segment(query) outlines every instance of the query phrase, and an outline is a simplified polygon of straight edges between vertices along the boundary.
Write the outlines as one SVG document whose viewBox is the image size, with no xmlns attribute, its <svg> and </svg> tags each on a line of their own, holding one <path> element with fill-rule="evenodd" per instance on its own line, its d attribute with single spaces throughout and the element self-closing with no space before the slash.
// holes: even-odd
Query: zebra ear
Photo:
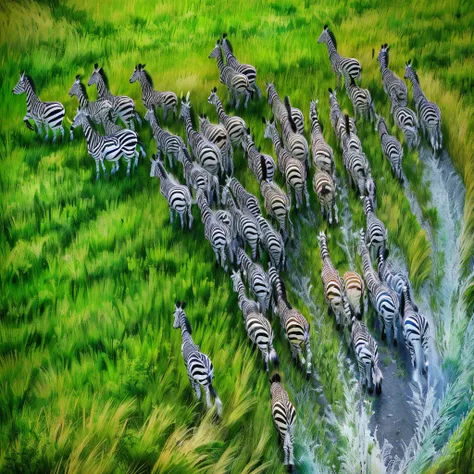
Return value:
<svg viewBox="0 0 474 474">
<path fill-rule="evenodd" d="M 226 38 L 227 37 L 227 33 L 223 33 L 222 38 Z"/>
<path fill-rule="evenodd" d="M 77 74 L 75 80 L 76 78 L 76 82 L 79 82 L 80 78 L 80 76 L 81 75 Z"/>
<path fill-rule="evenodd" d="M 266 120 L 265 117 L 262 117 L 262 120 L 263 124 L 266 124 Z"/>
<path fill-rule="evenodd" d="M 276 383 L 282 382 L 281 381 L 281 377 L 279 373 L 277 372 L 276 372 L 271 376 L 270 381 L 271 384 Z"/>
<path fill-rule="evenodd" d="M 185 308 L 187 303 L 185 302 L 187 301 L 183 301 L 181 304 L 181 308 L 184 309 Z"/>
<path fill-rule="evenodd" d="M 373 47 L 372 50 L 372 60 L 374 57 L 375 51 Z"/>
<path fill-rule="evenodd" d="M 326 25 L 328 24 L 324 25 L 323 29 L 326 30 L 328 29 L 328 25 Z"/>
<path fill-rule="evenodd" d="M 192 330 L 191 325 L 187 317 L 185 317 L 185 322 L 186 328 L 189 334 L 192 335 Z"/>
<path fill-rule="evenodd" d="M 250 128 L 246 128 L 248 129 L 246 130 L 248 135 L 250 135 L 251 131 L 250 133 Z"/>
<path fill-rule="evenodd" d="M 178 308 L 180 307 L 180 303 L 178 299 L 176 302 L 175 300 L 175 307 Z"/>
<path fill-rule="evenodd" d="M 142 66 L 142 70 L 144 70 L 146 66 L 144 63 Z"/>
<path fill-rule="evenodd" d="M 217 92 L 217 87 L 214 87 L 212 91 L 215 93 Z"/>
</svg>

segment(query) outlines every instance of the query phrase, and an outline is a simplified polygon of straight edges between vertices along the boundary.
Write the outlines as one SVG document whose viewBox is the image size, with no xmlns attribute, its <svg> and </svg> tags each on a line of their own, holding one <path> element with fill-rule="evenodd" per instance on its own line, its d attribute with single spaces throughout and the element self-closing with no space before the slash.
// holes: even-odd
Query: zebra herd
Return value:
<svg viewBox="0 0 474 474">
<path fill-rule="evenodd" d="M 272 141 L 277 163 L 272 156 L 260 152 L 244 119 L 227 114 L 215 86 L 210 92 L 207 102 L 215 107 L 219 123 L 213 124 L 203 113 L 199 117 L 199 130 L 192 121 L 190 93 L 181 98 L 179 111 L 176 93 L 156 91 L 145 65 L 137 64 L 130 78 L 130 83 L 139 82 L 146 111 L 144 118 L 150 125 L 158 152 L 151 160 L 150 176 L 159 178 L 161 195 L 168 201 L 171 224 L 178 215 L 182 231 L 193 226 L 192 205 L 198 204 L 205 236 L 214 252 L 216 263 L 226 271 L 231 270 L 231 279 L 248 337 L 262 355 L 266 372 L 275 371 L 270 377 L 273 420 L 283 444 L 285 465 L 291 470 L 294 464 L 293 443 L 296 412 L 278 374 L 279 358 L 273 344 L 275 336 L 271 315 L 277 316 L 295 362 L 309 378 L 312 372 L 312 362 L 310 324 L 301 312 L 290 304 L 285 284 L 278 272 L 286 270 L 286 245 L 295 238 L 290 206 L 293 199 L 299 212 L 310 205 L 308 183 L 310 167 L 314 167 L 313 188 L 319 202 L 322 216 L 330 225 L 338 223 L 337 193 L 338 187 L 333 150 L 324 137 L 319 115 L 318 100 L 311 100 L 309 111 L 311 126 L 310 146 L 304 134 L 304 116 L 300 109 L 292 106 L 288 95 L 282 99 L 273 83 L 266 83 L 266 92 L 273 118 L 263 117 L 264 137 Z M 343 112 L 336 95 L 342 78 L 356 118 L 373 122 L 379 135 L 383 154 L 389 161 L 396 177 L 402 182 L 403 146 L 388 131 L 385 119 L 376 113 L 370 92 L 360 87 L 362 69 L 359 61 L 339 55 L 334 34 L 325 26 L 317 42 L 326 44 L 332 69 L 337 77 L 337 90 L 329 89 L 330 120 L 350 182 L 360 197 L 366 218 L 366 228 L 360 231 L 357 249 L 362 260 L 363 276 L 352 270 L 341 276 L 331 260 L 326 234 L 321 231 L 318 237 L 322 267 L 321 276 L 326 304 L 338 327 L 347 332 L 359 368 L 361 384 L 371 393 L 381 394 L 383 376 L 380 368 L 377 343 L 362 320 L 370 301 L 378 317 L 382 338 L 397 344 L 400 324 L 415 369 L 425 374 L 428 367 L 429 325 L 414 302 L 408 277 L 394 268 L 388 257 L 388 232 L 376 213 L 376 188 L 354 118 Z M 87 85 L 97 84 L 98 101 L 90 101 L 78 75 L 68 93 L 78 99 L 79 107 L 70 127 L 71 140 L 77 127 L 82 127 L 89 153 L 96 163 L 96 178 L 107 173 L 104 161 L 114 162 L 111 173 L 117 173 L 121 157 L 127 163 L 127 176 L 146 153 L 134 128 L 135 123 L 143 123 L 130 97 L 112 95 L 103 69 L 95 64 Z M 389 46 L 384 44 L 378 54 L 383 87 L 390 101 L 394 121 L 403 133 L 408 147 L 417 147 L 420 141 L 419 125 L 436 153 L 442 146 L 440 109 L 425 97 L 411 63 L 407 62 L 404 77 L 412 83 L 416 113 L 409 109 L 407 85 L 389 69 Z M 223 406 L 213 386 L 214 369 L 211 361 L 193 341 L 191 326 L 185 312 L 185 302 L 176 302 L 173 327 L 181 329 L 183 356 L 188 376 L 198 399 L 204 389 L 208 409 L 213 397 L 219 416 Z M 208 57 L 216 59 L 220 80 L 229 90 L 229 104 L 238 108 L 242 96 L 246 108 L 250 99 L 261 96 L 255 67 L 238 62 L 225 32 Z M 34 120 L 39 135 L 51 128 L 55 142 L 58 132 L 64 137 L 63 119 L 66 111 L 59 102 L 40 102 L 30 77 L 22 73 L 13 94 L 26 93 L 27 111 L 23 122 L 33 130 L 30 119 Z M 242 148 L 249 167 L 259 184 L 267 217 L 262 214 L 259 200 L 234 177 L 234 148 Z M 156 115 L 156 108 L 163 108 L 163 123 L 171 112 L 185 122 L 186 140 L 162 127 Z M 182 166 L 185 184 L 170 173 L 178 167 Z M 286 192 L 274 180 L 277 171 L 283 176 Z M 116 123 L 119 118 L 126 128 Z M 101 125 L 106 134 L 98 132 Z"/>
</svg>

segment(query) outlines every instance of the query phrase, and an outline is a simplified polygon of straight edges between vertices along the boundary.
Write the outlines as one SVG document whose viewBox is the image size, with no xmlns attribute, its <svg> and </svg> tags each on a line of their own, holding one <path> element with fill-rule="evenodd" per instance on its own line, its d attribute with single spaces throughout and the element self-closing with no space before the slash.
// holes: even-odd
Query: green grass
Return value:
<svg viewBox="0 0 474 474">
<path fill-rule="evenodd" d="M 0 288 L 0 469 L 6 472 L 75 472 L 230 472 L 234 473 L 283 472 L 277 438 L 271 423 L 268 382 L 258 353 L 249 346 L 228 276 L 214 267 L 214 258 L 199 222 L 190 233 L 170 226 L 167 206 L 150 174 L 146 161 L 129 180 L 122 175 L 96 183 L 94 162 L 87 154 L 83 138 L 61 145 L 42 144 L 22 123 L 26 99 L 10 93 L 23 69 L 34 78 L 41 99 L 63 101 L 71 120 L 78 103 L 66 94 L 79 72 L 86 82 L 96 61 L 107 71 L 112 91 L 134 97 L 143 116 L 139 85 L 127 82 L 137 62 L 146 63 L 157 89 L 191 93 L 194 114 L 205 112 L 215 121 L 214 109 L 206 102 L 211 88 L 218 85 L 221 98 L 227 99 L 227 93 L 219 83 L 215 62 L 206 58 L 220 35 L 227 30 L 239 59 L 257 66 L 261 89 L 268 79 L 308 116 L 310 98 L 318 98 L 326 137 L 336 151 L 337 147 L 328 119 L 327 87 L 336 85 L 324 47 L 316 43 L 324 22 L 333 26 L 342 54 L 359 58 L 363 65 L 363 85 L 371 89 L 378 112 L 388 117 L 389 106 L 381 87 L 378 65 L 370 51 L 385 41 L 392 45 L 391 66 L 402 77 L 404 61 L 413 56 L 426 94 L 441 106 L 446 145 L 467 186 L 462 262 L 467 266 L 474 247 L 474 167 L 472 158 L 474 119 L 471 33 L 474 23 L 468 2 L 388 2 L 323 2 L 265 1 L 251 7 L 238 1 L 129 2 L 53 1 L 7 3 L 0 8 L 0 187 Z M 373 126 L 362 124 L 359 131 L 378 186 L 378 214 L 389 230 L 389 241 L 400 247 L 416 289 L 433 278 L 431 247 L 381 151 Z M 224 404 L 224 416 L 218 424 L 194 399 L 181 358 L 179 332 L 172 330 L 173 300 L 186 298 L 196 341 L 212 358 L 216 374 L 215 386 Z M 313 300 L 324 309 L 317 232 L 327 230 L 332 260 L 342 272 L 348 269 L 347 257 L 337 243 L 343 239 L 339 229 L 326 229 L 311 189 L 317 227 L 301 223 L 294 267 L 311 279 Z M 312 350 L 325 395 L 338 415 L 344 411 L 343 386 L 338 377 L 337 358 L 340 342 L 332 318 L 323 314 L 318 331 L 313 323 Z M 343 441 L 336 447 L 325 435 L 326 424 L 317 408 L 298 406 L 299 423 L 307 424 L 319 459 L 338 468 Z M 423 184 L 423 168 L 416 153 L 405 153 L 404 171 L 428 221 L 435 230 L 439 219 Z M 271 116 L 265 99 L 241 112 L 262 150 L 272 153 L 271 142 L 263 139 L 262 115 Z M 292 387 L 292 399 L 308 384 L 291 366 L 289 351 L 277 323 L 277 350 L 281 356 L 285 383 Z M 257 184 L 237 151 L 236 176 L 258 196 Z M 348 191 L 355 230 L 365 224 L 362 209 L 353 189 Z M 146 126 L 139 133 L 149 152 L 155 150 Z M 290 298 L 310 320 L 309 312 L 293 291 Z M 183 123 L 170 120 L 169 127 L 184 136 Z M 339 93 L 343 108 L 353 112 L 343 92 Z M 344 176 L 339 152 L 336 172 Z M 96 92 L 88 88 L 91 100 Z"/>
</svg>

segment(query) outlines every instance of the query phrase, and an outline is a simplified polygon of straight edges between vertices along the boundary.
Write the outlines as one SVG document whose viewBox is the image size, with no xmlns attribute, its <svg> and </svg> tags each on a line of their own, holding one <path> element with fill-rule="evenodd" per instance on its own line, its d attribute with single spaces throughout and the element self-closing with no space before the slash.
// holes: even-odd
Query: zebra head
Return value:
<svg viewBox="0 0 474 474">
<path fill-rule="evenodd" d="M 371 200 L 368 196 L 361 196 L 360 198 L 363 203 L 364 208 L 364 212 L 366 215 L 372 212 L 373 212 L 373 206 Z"/>
<path fill-rule="evenodd" d="M 94 84 L 97 84 L 103 80 L 102 76 L 101 75 L 102 68 L 99 67 L 97 63 L 95 63 L 93 72 L 92 73 L 88 81 L 88 86 L 90 86 Z"/>
<path fill-rule="evenodd" d="M 149 122 L 157 120 L 153 109 L 147 109 L 147 111 L 144 116 L 144 119 Z"/>
<path fill-rule="evenodd" d="M 382 386 L 383 376 L 379 366 L 377 362 L 373 362 L 371 372 L 372 370 L 372 379 L 375 386 L 375 394 L 380 395 L 382 391 Z"/>
<path fill-rule="evenodd" d="M 320 232 L 317 238 L 320 246 L 326 244 L 326 236 L 324 231 L 320 231 Z"/>
<path fill-rule="evenodd" d="M 367 194 L 367 199 L 369 199 L 372 209 L 376 209 L 376 187 L 375 182 L 370 174 L 365 181 L 365 187 Z"/>
<path fill-rule="evenodd" d="M 208 57 L 210 59 L 214 58 L 215 59 L 220 57 L 221 59 L 222 57 L 221 44 L 221 40 L 217 40 L 216 44 L 214 48 L 211 52 Z"/>
<path fill-rule="evenodd" d="M 84 95 L 86 94 L 85 89 L 81 83 L 80 80 L 80 75 L 76 75 L 76 76 L 75 80 L 68 93 L 69 97 L 76 96 Z"/>
<path fill-rule="evenodd" d="M 136 64 L 134 71 L 131 76 L 129 80 L 129 83 L 133 83 L 137 81 L 143 73 L 143 71 L 145 67 L 145 65 L 138 64 L 137 66 Z"/>
<path fill-rule="evenodd" d="M 361 228 L 359 232 L 359 241 L 357 245 L 357 249 L 360 256 L 366 251 L 367 251 L 367 249 L 365 241 L 365 232 L 363 228 Z"/>
<path fill-rule="evenodd" d="M 186 306 L 186 301 L 181 302 L 177 301 L 175 304 L 175 306 L 173 328 L 177 329 L 178 328 L 185 328 L 190 335 L 192 334 L 192 331 L 190 323 L 184 310 Z"/>
<path fill-rule="evenodd" d="M 152 154 L 151 160 L 150 158 L 151 164 L 150 177 L 157 177 L 161 180 L 162 179 L 167 179 L 168 175 L 159 156 L 153 155 Z"/>
<path fill-rule="evenodd" d="M 272 139 L 273 133 L 276 126 L 274 120 L 266 120 L 265 117 L 262 117 L 262 121 L 265 126 L 266 126 L 264 134 L 264 138 Z"/>
<path fill-rule="evenodd" d="M 208 98 L 208 103 L 212 105 L 217 105 L 217 103 L 219 100 L 217 93 L 217 87 L 214 87 L 211 91 L 210 95 Z"/>
<path fill-rule="evenodd" d="M 317 41 L 320 45 L 322 43 L 326 43 L 333 38 L 330 37 L 332 36 L 329 31 L 328 25 L 324 25 L 323 30 L 319 37 Z"/>
<path fill-rule="evenodd" d="M 381 68 L 387 68 L 389 64 L 389 51 L 390 47 L 386 44 L 382 44 L 379 52 L 377 57 L 377 61 L 379 62 Z"/>
<path fill-rule="evenodd" d="M 226 183 L 224 187 L 222 188 L 221 197 L 221 201 L 224 202 L 222 203 L 227 202 L 228 197 L 230 194 L 230 190 L 229 188 L 232 177 L 226 176 Z"/>
<path fill-rule="evenodd" d="M 76 128 L 81 126 L 89 120 L 89 116 L 87 112 L 83 109 L 78 108 L 76 112 L 76 114 L 71 125 L 72 128 Z"/>
<path fill-rule="evenodd" d="M 412 80 L 416 80 L 417 83 L 418 81 L 418 77 L 416 73 L 411 64 L 411 58 L 406 64 L 405 68 L 404 77 L 406 79 Z"/>
<path fill-rule="evenodd" d="M 235 271 L 232 271 L 231 278 L 231 279 L 233 283 L 233 291 L 236 292 L 238 291 L 239 284 L 242 284 L 242 278 L 241 274 L 239 270 Z"/>
<path fill-rule="evenodd" d="M 189 97 L 190 97 L 190 93 L 189 90 L 186 96 L 181 98 L 181 102 L 180 117 L 186 119 L 190 114 L 191 105 Z"/>
<path fill-rule="evenodd" d="M 319 101 L 318 99 L 314 100 L 311 100 L 310 103 L 310 117 L 312 121 L 318 121 L 319 119 L 318 105 Z"/>
<path fill-rule="evenodd" d="M 27 79 L 25 75 L 25 71 L 20 73 L 20 78 L 16 85 L 12 90 L 13 94 L 17 95 L 20 94 L 25 93 L 26 89 L 26 83 Z"/>
</svg>

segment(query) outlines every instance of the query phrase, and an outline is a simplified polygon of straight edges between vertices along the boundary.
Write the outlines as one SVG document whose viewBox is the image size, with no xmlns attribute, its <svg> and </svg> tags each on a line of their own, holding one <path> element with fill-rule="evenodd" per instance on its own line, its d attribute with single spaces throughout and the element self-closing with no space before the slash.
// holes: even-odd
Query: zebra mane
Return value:
<svg viewBox="0 0 474 474">
<path fill-rule="evenodd" d="M 156 158 L 157 162 L 157 165 L 164 179 L 168 179 L 169 177 L 167 172 L 163 165 L 163 164 L 159 158 Z"/>
<path fill-rule="evenodd" d="M 262 173 L 262 181 L 266 181 L 267 179 L 267 172 L 266 163 L 264 158 L 263 155 L 260 155 L 260 161 Z"/>
<path fill-rule="evenodd" d="M 149 73 L 145 69 L 141 69 L 141 71 L 144 75 L 147 80 L 152 88 L 153 88 L 153 81 Z"/>
<path fill-rule="evenodd" d="M 223 41 L 225 38 L 225 40 L 227 44 L 227 46 L 231 54 L 232 53 L 233 55 L 233 48 L 231 43 L 227 37 L 227 35 L 225 32 L 223 35 Z"/>
<path fill-rule="evenodd" d="M 337 51 L 337 42 L 335 37 L 333 33 L 329 29 L 329 28 L 326 30 L 334 45 Z"/>
<path fill-rule="evenodd" d="M 350 124 L 349 117 L 346 113 L 345 115 L 345 126 L 346 132 L 349 136 L 350 132 Z"/>
<path fill-rule="evenodd" d="M 284 100 L 284 104 L 286 108 L 288 117 L 288 120 L 293 133 L 297 133 L 297 129 L 296 124 L 295 124 L 291 115 L 291 107 L 290 100 L 288 96 L 285 96 Z"/>
<path fill-rule="evenodd" d="M 283 282 L 279 276 L 278 278 L 281 289 L 281 297 L 289 309 L 291 310 L 292 308 L 291 304 L 288 302 L 286 288 Z"/>
<path fill-rule="evenodd" d="M 99 68 L 97 72 L 99 73 L 103 80 L 107 89 L 109 89 L 109 84 L 108 79 L 105 73 L 105 72 L 102 67 L 100 68 Z"/>
<path fill-rule="evenodd" d="M 36 87 L 34 82 L 31 76 L 25 74 L 24 77 L 24 79 L 28 80 L 29 83 L 35 93 L 36 93 Z"/>
<path fill-rule="evenodd" d="M 78 84 L 82 93 L 88 101 L 88 96 L 86 88 L 82 82 L 79 82 Z"/>
</svg>

